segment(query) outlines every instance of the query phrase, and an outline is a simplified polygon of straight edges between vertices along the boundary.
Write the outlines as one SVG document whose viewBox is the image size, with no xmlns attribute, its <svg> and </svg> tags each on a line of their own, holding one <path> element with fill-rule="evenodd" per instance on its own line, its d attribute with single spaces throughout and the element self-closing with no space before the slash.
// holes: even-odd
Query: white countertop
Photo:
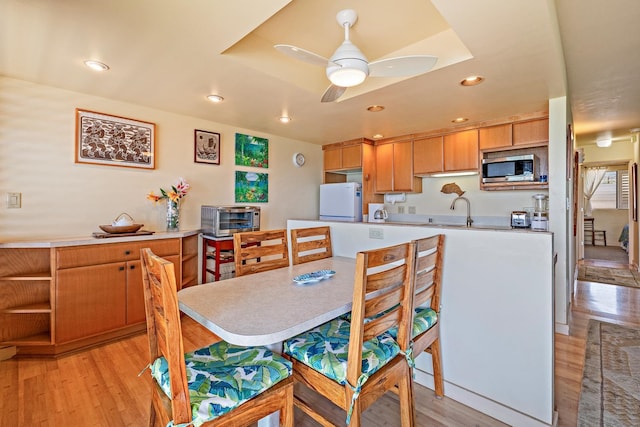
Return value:
<svg viewBox="0 0 640 427">
<path fill-rule="evenodd" d="M 173 232 L 156 232 L 150 235 L 128 236 L 119 237 L 99 238 L 88 236 L 82 236 L 63 238 L 41 239 L 28 240 L 13 242 L 4 242 L 0 243 L 0 248 L 51 248 L 73 246 L 104 244 L 137 241 L 143 241 L 186 237 L 197 234 L 201 231 L 197 229 L 195 230 L 189 230 Z"/>
</svg>

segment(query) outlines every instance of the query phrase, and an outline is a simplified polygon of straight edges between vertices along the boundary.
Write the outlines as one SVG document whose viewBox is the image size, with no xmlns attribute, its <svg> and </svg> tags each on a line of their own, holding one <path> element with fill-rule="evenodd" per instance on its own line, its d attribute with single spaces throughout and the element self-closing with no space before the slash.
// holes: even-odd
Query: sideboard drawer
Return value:
<svg viewBox="0 0 640 427">
<path fill-rule="evenodd" d="M 161 240 L 150 240 L 139 242 L 132 242 L 81 246 L 67 247 L 56 249 L 56 269 L 62 269 L 76 267 L 111 263 L 115 262 L 136 260 L 140 258 L 140 249 L 149 247 L 157 256 L 176 255 L 180 253 L 180 239 L 165 239 Z"/>
</svg>

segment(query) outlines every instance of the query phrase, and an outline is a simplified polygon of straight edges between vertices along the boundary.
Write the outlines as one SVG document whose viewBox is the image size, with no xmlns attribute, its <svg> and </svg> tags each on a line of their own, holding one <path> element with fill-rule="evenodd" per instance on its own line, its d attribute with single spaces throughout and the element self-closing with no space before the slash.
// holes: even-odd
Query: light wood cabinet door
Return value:
<svg viewBox="0 0 640 427">
<path fill-rule="evenodd" d="M 375 147 L 376 170 L 375 183 L 376 192 L 380 193 L 393 191 L 393 158 L 394 144 L 384 144 Z"/>
<path fill-rule="evenodd" d="M 361 145 L 356 145 L 352 146 L 349 146 L 342 148 L 342 169 L 357 169 L 362 167 L 362 152 Z"/>
<path fill-rule="evenodd" d="M 549 139 L 549 122 L 548 117 L 544 119 L 534 120 L 525 122 L 515 123 L 513 125 L 513 145 L 536 144 L 541 144 L 548 143 Z"/>
<path fill-rule="evenodd" d="M 496 148 L 511 147 L 512 145 L 512 127 L 511 123 L 502 125 L 489 127 L 479 129 L 479 146 L 480 150 Z"/>
<path fill-rule="evenodd" d="M 443 136 L 434 137 L 415 139 L 413 142 L 413 171 L 415 175 L 434 173 L 443 171 Z"/>
<path fill-rule="evenodd" d="M 413 192 L 413 187 L 414 177 L 413 175 L 412 144 L 411 140 L 406 142 L 393 143 L 393 191 L 400 191 Z"/>
<path fill-rule="evenodd" d="M 73 268 L 56 271 L 56 317 L 55 340 L 56 344 L 63 343 L 97 334 L 125 326 L 126 320 L 126 262 Z"/>
<path fill-rule="evenodd" d="M 443 145 L 444 166 L 445 171 L 455 171 L 478 170 L 478 129 L 464 131 L 444 136 Z"/>
<path fill-rule="evenodd" d="M 126 263 L 126 324 L 130 325 L 138 323 L 145 322 L 146 318 L 145 304 L 141 264 L 141 260 Z M 173 262 L 175 267 L 176 283 L 179 283 L 179 271 L 178 266 L 180 262 L 180 258 L 178 255 L 163 257 L 167 260 Z"/>
<path fill-rule="evenodd" d="M 338 170 L 342 168 L 342 151 L 339 147 L 335 149 L 327 149 L 323 151 L 323 165 L 325 171 L 332 170 Z"/>
</svg>

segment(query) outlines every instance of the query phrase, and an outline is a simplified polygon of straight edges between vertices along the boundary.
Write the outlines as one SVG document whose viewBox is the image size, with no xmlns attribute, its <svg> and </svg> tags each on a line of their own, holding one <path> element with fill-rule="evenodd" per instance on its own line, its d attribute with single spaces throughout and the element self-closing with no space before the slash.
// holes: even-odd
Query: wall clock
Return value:
<svg viewBox="0 0 640 427">
<path fill-rule="evenodd" d="M 300 167 L 304 165 L 305 161 L 305 156 L 301 153 L 294 153 L 293 158 L 293 162 L 295 166 Z"/>
</svg>

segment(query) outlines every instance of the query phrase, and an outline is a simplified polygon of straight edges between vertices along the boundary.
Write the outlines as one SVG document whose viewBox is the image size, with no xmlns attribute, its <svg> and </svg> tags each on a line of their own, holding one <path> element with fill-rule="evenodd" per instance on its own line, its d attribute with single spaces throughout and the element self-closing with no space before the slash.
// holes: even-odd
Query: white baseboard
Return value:
<svg viewBox="0 0 640 427">
<path fill-rule="evenodd" d="M 558 333 L 565 335 L 569 335 L 569 325 L 567 324 L 555 323 L 555 332 Z"/>
<path fill-rule="evenodd" d="M 489 399 L 445 381 L 444 388 L 444 392 L 445 396 L 509 425 L 521 427 L 550 427 L 557 426 L 557 413 L 554 412 L 550 425 L 546 423 Z M 433 389 L 433 375 L 415 368 L 415 382 L 428 388 Z"/>
</svg>

